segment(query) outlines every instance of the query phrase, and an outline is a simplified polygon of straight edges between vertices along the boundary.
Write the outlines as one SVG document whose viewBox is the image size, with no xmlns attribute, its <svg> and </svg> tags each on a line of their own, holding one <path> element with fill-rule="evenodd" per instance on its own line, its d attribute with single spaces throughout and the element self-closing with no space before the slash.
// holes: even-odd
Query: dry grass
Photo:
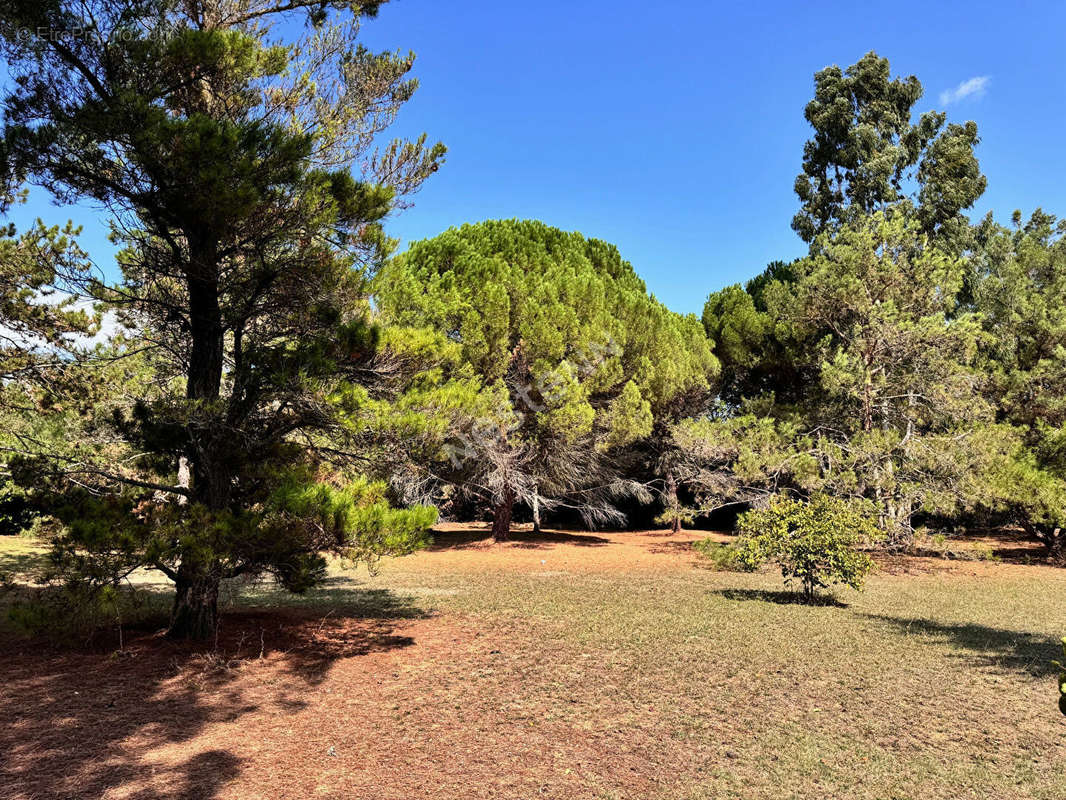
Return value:
<svg viewBox="0 0 1066 800">
<path fill-rule="evenodd" d="M 216 643 L 197 648 L 166 643 L 153 631 L 128 633 L 122 653 L 49 650 L 8 637 L 0 704 L 0 796 L 6 798 L 84 797 L 133 798 L 671 798 L 1066 798 L 1066 722 L 1055 708 L 1051 659 L 1066 625 L 1066 571 L 1040 565 L 894 558 L 862 594 L 841 593 L 841 604 L 807 607 L 790 603 L 774 573 L 751 575 L 708 571 L 688 547 L 695 535 L 628 534 L 524 536 L 502 547 L 483 540 L 484 530 L 443 532 L 432 550 L 386 564 L 379 575 L 337 570 L 326 587 L 294 601 L 263 587 L 242 589 Z"/>
</svg>

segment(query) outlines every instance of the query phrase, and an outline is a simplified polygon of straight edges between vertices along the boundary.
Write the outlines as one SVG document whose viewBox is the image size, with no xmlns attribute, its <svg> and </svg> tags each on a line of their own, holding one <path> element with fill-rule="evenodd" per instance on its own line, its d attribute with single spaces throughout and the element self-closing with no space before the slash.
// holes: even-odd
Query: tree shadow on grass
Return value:
<svg viewBox="0 0 1066 800">
<path fill-rule="evenodd" d="M 1034 677 L 1046 677 L 1058 671 L 1050 662 L 1062 654 L 1061 641 L 1049 635 L 993 627 L 972 623 L 942 623 L 927 619 L 898 617 L 876 614 L 863 614 L 867 618 L 888 624 L 899 632 L 908 635 L 927 637 L 961 651 L 961 656 L 967 658 L 980 666 L 1029 674 Z"/>
<path fill-rule="evenodd" d="M 0 637 L 4 675 L 0 703 L 0 797 L 87 798 L 117 793 L 142 800 L 178 800 L 215 797 L 241 775 L 246 763 L 240 752 L 257 734 L 243 733 L 221 747 L 209 742 L 192 755 L 182 755 L 179 747 L 219 725 L 235 722 L 254 712 L 295 713 L 306 706 L 305 693 L 323 681 L 336 661 L 409 646 L 414 640 L 397 629 L 402 620 L 426 616 L 423 610 L 383 590 L 328 589 L 305 607 L 244 609 L 222 616 L 217 641 L 202 643 L 170 642 L 157 631 L 125 631 L 123 649 L 58 647 L 5 632 Z"/>
<path fill-rule="evenodd" d="M 531 531 L 513 530 L 508 540 L 502 545 L 522 549 L 545 549 L 560 544 L 566 544 L 580 546 L 604 546 L 610 544 L 610 540 L 601 536 L 553 530 L 535 533 Z M 483 529 L 469 529 L 457 531 L 433 531 L 433 543 L 426 549 L 433 551 L 472 549 L 492 544 L 491 528 L 487 527 Z"/>
<path fill-rule="evenodd" d="M 730 600 L 741 601 L 757 601 L 773 603 L 781 605 L 804 605 L 814 607 L 825 607 L 845 608 L 849 606 L 832 595 L 824 594 L 818 594 L 808 600 L 800 592 L 785 590 L 734 589 L 720 589 L 712 592 Z"/>
</svg>

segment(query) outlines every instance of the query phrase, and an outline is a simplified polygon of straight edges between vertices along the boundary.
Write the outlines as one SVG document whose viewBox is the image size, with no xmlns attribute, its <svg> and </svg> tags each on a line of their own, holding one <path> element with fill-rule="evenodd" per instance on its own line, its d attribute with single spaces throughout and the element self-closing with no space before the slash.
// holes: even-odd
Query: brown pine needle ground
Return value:
<svg viewBox="0 0 1066 800">
<path fill-rule="evenodd" d="M 154 630 L 124 631 L 125 648 L 55 649 L 5 634 L 0 687 L 0 798 L 50 798 L 338 798 L 672 798 L 1066 798 L 1066 721 L 1056 709 L 1052 659 L 1066 627 L 1066 570 L 1041 565 L 898 557 L 888 561 L 863 594 L 840 592 L 842 604 L 808 607 L 791 603 L 774 572 L 753 575 L 708 571 L 687 546 L 698 534 L 518 534 L 513 544 L 493 545 L 480 527 L 449 526 L 430 551 L 385 564 L 377 576 L 337 569 L 327 587 L 296 600 L 264 588 L 243 588 L 223 621 L 219 642 L 197 647 L 168 643 Z M 0 538 L 0 570 L 19 571 L 33 555 L 25 539 Z"/>
</svg>

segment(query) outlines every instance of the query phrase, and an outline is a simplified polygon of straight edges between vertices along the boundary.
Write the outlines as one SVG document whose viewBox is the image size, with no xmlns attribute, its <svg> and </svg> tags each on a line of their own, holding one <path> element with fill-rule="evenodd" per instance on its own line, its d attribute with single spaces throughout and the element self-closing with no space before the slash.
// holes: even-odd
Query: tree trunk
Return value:
<svg viewBox="0 0 1066 800">
<path fill-rule="evenodd" d="M 533 534 L 541 534 L 541 523 L 539 497 L 536 493 L 536 487 L 534 487 L 534 493 L 532 503 L 533 527 Z"/>
<path fill-rule="evenodd" d="M 873 427 L 873 388 L 869 370 L 867 370 L 864 377 L 864 383 L 862 401 L 862 409 L 861 414 L 863 431 L 868 433 L 872 431 Z"/>
<path fill-rule="evenodd" d="M 191 489 L 191 471 L 189 459 L 184 455 L 180 455 L 178 461 L 177 485 L 182 488 Z M 179 505 L 186 505 L 188 502 L 188 497 L 184 495 L 180 495 L 177 501 Z"/>
<path fill-rule="evenodd" d="M 167 636 L 176 639 L 206 639 L 215 635 L 218 613 L 218 599 L 220 583 L 219 572 L 202 566 L 190 566 L 183 563 L 179 569 L 176 582 L 176 592 Z"/>
<path fill-rule="evenodd" d="M 186 382 L 186 395 L 189 400 L 206 402 L 207 408 L 192 408 L 193 423 L 190 427 L 190 439 L 179 461 L 179 483 L 193 490 L 193 500 L 214 510 L 224 510 L 228 505 L 232 480 L 227 468 L 220 467 L 221 444 L 213 439 L 209 416 L 210 405 L 219 398 L 223 368 L 224 331 L 219 301 L 218 266 L 217 249 L 214 242 L 190 237 L 190 262 L 186 277 L 188 293 L 191 344 Z M 215 634 L 218 615 L 218 600 L 221 572 L 217 565 L 183 557 L 175 580 L 176 588 L 168 636 L 177 639 L 207 639 Z"/>
<path fill-rule="evenodd" d="M 666 476 L 666 486 L 667 502 L 673 514 L 672 516 L 670 529 L 672 533 L 680 533 L 682 529 L 680 513 L 680 501 L 678 495 L 678 488 L 675 477 L 672 472 L 668 472 Z"/>
<path fill-rule="evenodd" d="M 1047 547 L 1047 559 L 1062 562 L 1066 553 L 1066 533 L 1062 528 L 1056 527 L 1049 528 L 1044 526 L 1035 524 L 1023 517 L 1018 522 L 1028 535 L 1041 541 Z"/>
<path fill-rule="evenodd" d="M 191 345 L 187 378 L 187 397 L 191 399 L 216 399 L 219 395 L 223 365 L 223 326 L 219 299 L 218 270 L 214 245 L 203 245 L 193 249 L 187 284 L 189 303 L 189 317 Z"/>
<path fill-rule="evenodd" d="M 1045 540 L 1048 551 L 1048 558 L 1053 561 L 1060 562 L 1064 560 L 1064 550 L 1066 550 L 1063 532 L 1061 528 L 1055 527 L 1047 536 Z"/>
<path fill-rule="evenodd" d="M 500 502 L 495 508 L 492 529 L 493 537 L 496 542 L 503 542 L 509 539 L 514 501 L 514 491 L 509 487 L 507 487 Z"/>
</svg>

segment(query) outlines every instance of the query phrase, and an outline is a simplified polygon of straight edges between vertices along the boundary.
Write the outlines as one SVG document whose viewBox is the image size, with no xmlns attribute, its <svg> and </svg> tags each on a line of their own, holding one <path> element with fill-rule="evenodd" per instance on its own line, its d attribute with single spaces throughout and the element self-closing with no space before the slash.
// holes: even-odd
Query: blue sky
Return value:
<svg viewBox="0 0 1066 800">
<path fill-rule="evenodd" d="M 449 145 L 448 161 L 415 198 L 415 206 L 391 220 L 389 232 L 406 242 L 436 234 L 452 225 L 489 218 L 530 217 L 616 243 L 658 297 L 674 310 L 699 313 L 708 292 L 755 275 L 769 260 L 793 258 L 806 250 L 789 226 L 797 205 L 792 189 L 809 129 L 802 115 L 815 71 L 829 64 L 850 65 L 871 48 L 891 60 L 893 74 L 917 74 L 927 90 L 917 109 L 942 108 L 956 121 L 977 120 L 982 140 L 977 152 L 990 186 L 974 213 L 992 211 L 1004 222 L 1015 208 L 1066 213 L 1066 149 L 1061 145 L 1066 114 L 1065 3 L 918 3 L 718 4 L 703 2 L 544 2 L 393 0 L 364 28 L 364 40 L 372 49 L 414 49 L 421 88 L 397 121 L 397 135 L 427 133 Z M 86 226 L 85 244 L 102 263 L 111 259 L 100 220 L 90 209 L 55 209 L 40 192 L 14 219 L 16 223 L 38 214 L 55 223 L 72 216 Z M 966 96 L 940 97 L 971 81 Z"/>
</svg>

